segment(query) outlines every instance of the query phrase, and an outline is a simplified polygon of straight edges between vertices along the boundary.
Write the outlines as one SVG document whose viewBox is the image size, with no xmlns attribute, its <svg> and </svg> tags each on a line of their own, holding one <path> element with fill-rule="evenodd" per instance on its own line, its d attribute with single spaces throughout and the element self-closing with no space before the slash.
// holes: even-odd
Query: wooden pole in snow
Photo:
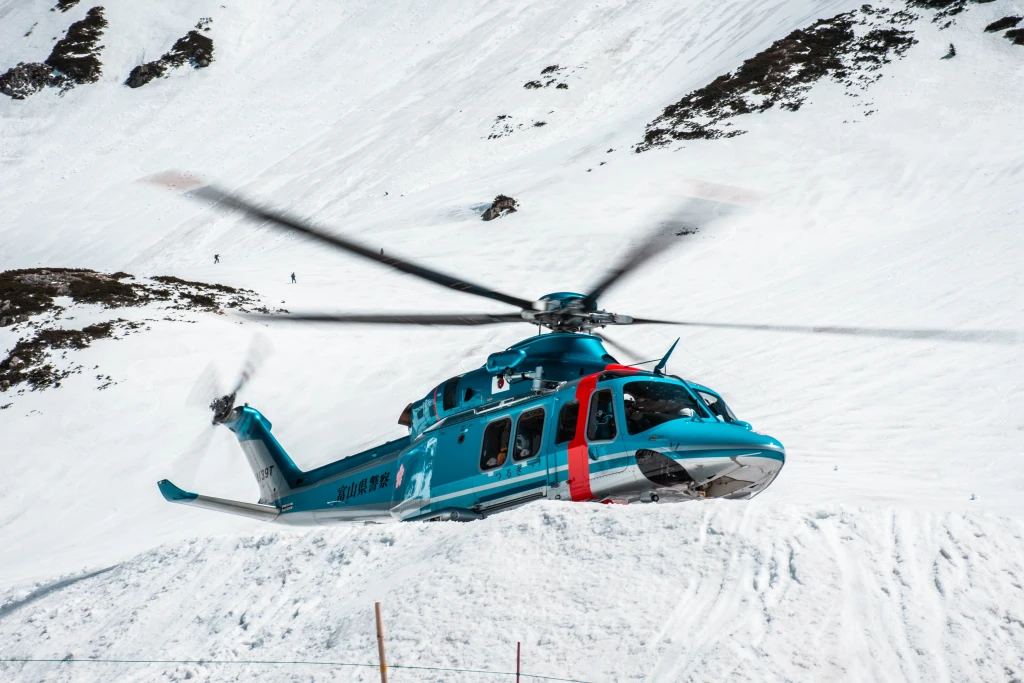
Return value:
<svg viewBox="0 0 1024 683">
<path fill-rule="evenodd" d="M 385 653 L 384 636 L 381 607 L 381 602 L 375 602 L 376 631 L 378 646 L 379 660 L 381 683 L 388 683 L 387 669 Z"/>
<path fill-rule="evenodd" d="M 516 676 L 516 683 L 520 683 L 521 646 L 521 642 L 517 642 L 517 653 Z"/>
</svg>

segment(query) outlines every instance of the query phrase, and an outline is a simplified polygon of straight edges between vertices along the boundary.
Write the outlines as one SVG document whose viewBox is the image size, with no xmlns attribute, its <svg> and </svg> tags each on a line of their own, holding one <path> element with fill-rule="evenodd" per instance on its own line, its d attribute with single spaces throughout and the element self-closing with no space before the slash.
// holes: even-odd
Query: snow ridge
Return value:
<svg viewBox="0 0 1024 683">
<path fill-rule="evenodd" d="M 49 590 L 13 612 L 0 607 L 0 632 L 6 655 L 33 658 L 320 660 L 372 663 L 375 655 L 372 603 L 380 599 L 385 607 L 389 657 L 394 664 L 506 671 L 521 640 L 527 672 L 595 681 L 906 680 L 996 680 L 1024 675 L 1024 609 L 1017 578 L 1024 573 L 1024 525 L 982 514 L 924 514 L 901 511 L 747 504 L 608 506 L 541 503 L 477 523 L 357 527 L 200 539 L 157 548 L 114 567 Z M 4 680 L 101 681 L 154 679 L 253 680 L 270 674 L 259 666 L 2 664 Z M 332 671 L 302 666 L 275 674 L 283 680 L 331 680 Z M 373 682 L 376 671 L 345 670 L 346 680 Z M 6 591 L 1 604 L 24 603 L 26 588 Z M 402 671 L 402 681 L 438 680 L 435 673 Z M 445 676 L 444 681 L 480 681 L 466 674 Z"/>
</svg>

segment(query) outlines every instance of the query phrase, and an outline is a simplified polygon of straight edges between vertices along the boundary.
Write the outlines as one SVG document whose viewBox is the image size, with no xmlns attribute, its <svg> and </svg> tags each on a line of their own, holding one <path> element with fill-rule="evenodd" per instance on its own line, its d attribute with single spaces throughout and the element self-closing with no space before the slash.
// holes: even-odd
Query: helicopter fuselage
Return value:
<svg viewBox="0 0 1024 683">
<path fill-rule="evenodd" d="M 236 407 L 224 424 L 235 433 L 261 487 L 260 503 L 238 503 L 185 492 L 165 480 L 159 484 L 167 500 L 286 523 L 307 525 L 358 521 L 476 519 L 539 499 L 628 503 L 713 498 L 750 498 L 766 488 L 778 474 L 786 460 L 782 444 L 736 418 L 716 391 L 684 380 L 616 364 L 594 336 L 550 333 L 526 341 L 490 358 L 488 366 L 446 382 L 410 408 L 410 435 L 309 471 L 300 471 L 271 433 L 271 424 L 254 407 Z M 558 351 L 562 366 L 540 363 L 548 352 Z M 528 360 L 538 366 L 533 372 L 517 372 L 517 366 Z M 567 361 L 573 346 L 591 351 Z M 446 404 L 445 387 L 455 380 L 458 391 L 449 390 Z M 587 372 L 568 380 L 565 375 Z"/>
</svg>

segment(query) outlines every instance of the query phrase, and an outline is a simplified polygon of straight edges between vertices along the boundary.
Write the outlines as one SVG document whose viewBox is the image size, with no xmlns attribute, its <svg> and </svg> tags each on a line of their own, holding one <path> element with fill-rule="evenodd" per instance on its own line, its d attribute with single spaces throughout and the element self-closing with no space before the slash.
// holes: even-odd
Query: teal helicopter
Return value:
<svg viewBox="0 0 1024 683">
<path fill-rule="evenodd" d="M 165 478 L 157 485 L 168 502 L 283 523 L 309 525 L 351 522 L 475 520 L 537 500 L 619 503 L 751 498 L 767 488 L 781 472 L 787 456 L 782 444 L 737 417 L 717 391 L 668 372 L 667 365 L 676 343 L 660 358 L 627 366 L 619 362 L 604 345 L 637 357 L 597 330 L 616 325 L 658 324 L 899 338 L 920 338 L 962 341 L 1010 341 L 1013 334 L 1000 332 L 706 323 L 637 318 L 599 309 L 599 297 L 668 246 L 700 231 L 732 210 L 731 204 L 704 199 L 691 200 L 626 253 L 618 265 L 586 293 L 558 292 L 533 300 L 513 296 L 390 255 L 210 186 L 178 176 L 160 182 L 284 231 L 302 234 L 351 254 L 450 289 L 508 304 L 518 309 L 507 313 L 433 314 L 412 313 L 263 315 L 249 317 L 268 322 L 468 326 L 525 323 L 548 329 L 489 356 L 482 367 L 448 379 L 405 407 L 398 420 L 409 434 L 312 470 L 301 470 L 273 435 L 270 421 L 254 408 L 235 400 L 256 367 L 252 358 L 231 391 L 211 399 L 212 423 L 233 431 L 260 487 L 260 499 L 254 504 L 184 491 Z"/>
</svg>

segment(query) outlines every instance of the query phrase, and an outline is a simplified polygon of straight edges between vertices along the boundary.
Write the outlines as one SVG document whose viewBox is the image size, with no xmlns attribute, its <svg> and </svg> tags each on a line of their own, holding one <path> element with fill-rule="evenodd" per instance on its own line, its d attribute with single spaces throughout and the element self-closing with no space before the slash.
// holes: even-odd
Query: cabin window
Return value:
<svg viewBox="0 0 1024 683">
<path fill-rule="evenodd" d="M 595 392 L 591 400 L 587 432 L 587 440 L 594 441 L 611 440 L 615 438 L 617 433 L 612 403 L 612 390 L 605 389 Z"/>
<path fill-rule="evenodd" d="M 503 466 L 507 458 L 512 424 L 511 418 L 506 417 L 494 421 L 488 424 L 484 432 L 480 465 L 482 470 L 488 470 Z"/>
<path fill-rule="evenodd" d="M 738 419 L 721 397 L 702 391 L 697 391 L 698 394 L 715 416 L 726 422 L 734 422 Z"/>
<path fill-rule="evenodd" d="M 669 421 L 697 416 L 702 417 L 710 417 L 709 413 L 685 387 L 680 384 L 664 382 L 640 381 L 626 384 L 623 390 L 624 408 L 628 434 L 638 434 Z"/>
<path fill-rule="evenodd" d="M 579 403 L 576 401 L 572 401 L 563 405 L 560 411 L 557 426 L 555 444 L 561 444 L 572 440 L 576 433 L 579 409 Z"/>
<path fill-rule="evenodd" d="M 455 377 L 446 381 L 443 386 L 443 408 L 446 412 L 457 407 L 458 403 L 458 396 L 457 391 L 460 377 Z"/>
<path fill-rule="evenodd" d="M 545 414 L 541 407 L 523 412 L 518 419 L 513 452 L 513 460 L 519 461 L 528 459 L 537 455 L 541 448 Z"/>
</svg>

